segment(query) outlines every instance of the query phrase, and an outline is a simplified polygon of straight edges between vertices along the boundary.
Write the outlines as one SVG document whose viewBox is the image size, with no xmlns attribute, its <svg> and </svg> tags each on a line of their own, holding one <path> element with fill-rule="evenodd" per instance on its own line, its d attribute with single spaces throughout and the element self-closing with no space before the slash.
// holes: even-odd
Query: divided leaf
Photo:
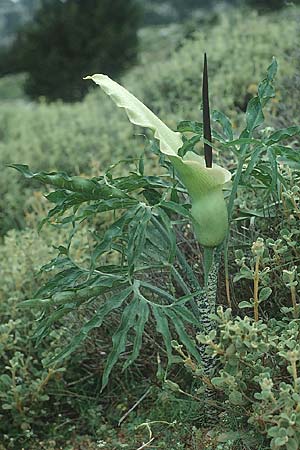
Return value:
<svg viewBox="0 0 300 450">
<path fill-rule="evenodd" d="M 114 334 L 112 338 L 112 343 L 113 345 L 112 350 L 107 359 L 105 367 L 102 378 L 102 390 L 105 388 L 108 382 L 110 374 L 114 366 L 118 360 L 120 356 L 125 350 L 127 339 L 127 335 L 129 330 L 134 326 L 137 313 L 139 306 L 139 298 L 135 295 L 133 299 L 125 308 L 122 314 L 121 321 L 119 326 Z"/>
<path fill-rule="evenodd" d="M 129 296 L 132 292 L 132 285 L 123 290 L 118 292 L 108 299 L 99 307 L 97 311 L 92 318 L 87 322 L 83 326 L 80 331 L 65 348 L 49 361 L 48 365 L 51 365 L 60 361 L 68 356 L 77 349 L 80 344 L 85 340 L 91 330 L 95 328 L 99 328 L 102 324 L 107 315 L 113 310 L 121 307 L 123 303 Z"/>
<path fill-rule="evenodd" d="M 145 325 L 147 323 L 149 316 L 149 309 L 148 305 L 146 301 L 140 297 L 137 312 L 136 318 L 136 322 L 134 326 L 134 330 L 136 334 L 133 344 L 133 349 L 131 354 L 126 361 L 123 367 L 124 370 L 130 366 L 134 362 L 138 356 L 142 345 L 142 341 Z"/>
</svg>

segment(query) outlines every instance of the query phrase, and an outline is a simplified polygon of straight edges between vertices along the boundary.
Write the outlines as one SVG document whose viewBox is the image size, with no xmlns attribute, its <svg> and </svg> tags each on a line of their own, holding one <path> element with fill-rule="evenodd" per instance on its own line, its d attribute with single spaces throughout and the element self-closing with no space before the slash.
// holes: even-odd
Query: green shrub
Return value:
<svg viewBox="0 0 300 450">
<path fill-rule="evenodd" d="M 163 117 L 173 118 L 174 123 L 187 117 L 192 120 L 198 120 L 200 103 L 199 98 L 201 75 L 199 64 L 194 64 L 205 50 L 210 60 L 209 70 L 211 107 L 223 111 L 234 121 L 236 126 L 240 127 L 241 117 L 240 113 L 245 111 L 249 99 L 255 94 L 257 85 L 263 74 L 266 63 L 276 53 L 280 68 L 277 84 L 279 90 L 284 76 L 293 74 L 296 70 L 296 59 L 291 60 L 287 55 L 296 47 L 297 35 L 297 22 L 299 15 L 299 9 L 294 8 L 266 16 L 258 16 L 255 11 L 248 10 L 244 11 L 229 9 L 228 14 L 223 14 L 219 18 L 219 23 L 213 27 L 195 32 L 189 39 L 182 43 L 176 53 L 163 61 L 146 62 L 130 71 L 123 79 L 127 88 L 133 92 L 155 111 Z M 287 31 L 283 25 L 286 21 L 290 24 Z M 143 83 L 135 83 L 138 78 L 143 79 Z M 147 79 L 141 74 L 147 73 Z"/>
<path fill-rule="evenodd" d="M 54 356 L 69 340 L 69 328 L 72 322 L 58 330 L 54 330 L 44 343 L 37 347 L 32 338 L 39 317 L 33 311 L 20 309 L 22 299 L 30 298 L 38 288 L 37 280 L 39 268 L 55 255 L 55 250 L 52 246 L 56 231 L 48 227 L 40 236 L 33 230 L 16 231 L 11 229 L 0 248 L 0 264 L 2 280 L 0 290 L 0 365 L 1 369 L 0 382 L 0 448 L 2 443 L 5 449 L 32 448 L 30 442 L 38 443 L 40 438 L 51 438 L 57 441 L 71 437 L 74 427 L 72 420 L 76 419 L 76 428 L 79 434 L 88 432 L 92 434 L 95 426 L 100 428 L 102 417 L 102 407 L 97 403 L 97 399 L 92 400 L 91 392 L 94 392 L 97 379 L 88 355 L 82 355 L 85 361 L 85 368 L 82 367 L 82 356 L 79 365 L 74 359 L 71 365 L 66 361 L 63 365 L 45 367 L 50 355 Z M 80 240 L 80 250 L 82 259 L 82 244 L 86 233 L 82 233 Z M 82 378 L 87 378 L 83 387 L 78 381 Z M 61 232 L 62 242 L 67 233 Z M 48 280 L 46 271 L 42 279 Z M 73 327 L 78 319 L 74 317 Z M 101 345 L 103 352 L 103 341 Z"/>
<path fill-rule="evenodd" d="M 14 105 L 8 104 L 1 108 L 0 133 L 0 143 L 1 165 L 21 159 L 36 167 L 47 169 L 59 167 L 63 170 L 73 170 L 77 173 L 91 172 L 93 166 L 101 172 L 103 167 L 111 163 L 111 154 L 108 143 L 112 141 L 115 154 L 121 157 L 134 156 L 131 136 L 129 132 L 130 128 L 121 113 L 113 116 L 110 112 L 110 106 L 106 99 L 97 96 L 88 98 L 83 104 L 66 105 L 61 103 L 51 105 L 41 104 Z M 21 181 L 19 185 L 11 182 L 7 169 L 4 169 L 4 174 L 0 181 L 2 194 L 0 202 L 1 234 L 5 233 L 11 227 L 21 228 L 25 226 L 25 219 L 24 214 L 27 209 L 27 203 L 33 195 L 33 190 L 28 188 L 28 184 Z M 111 136 L 106 128 L 114 125 L 114 132 Z M 102 106 L 102 113 L 99 109 L 99 100 Z"/>
<path fill-rule="evenodd" d="M 38 272 L 40 264 L 46 262 L 53 253 L 47 242 L 37 236 L 37 232 L 31 231 L 16 232 L 12 230 L 6 237 L 0 251 L 2 281 L 0 291 L 1 353 L 0 362 L 1 367 L 0 386 L 1 421 L 0 430 L 6 444 L 13 444 L 16 436 L 22 431 L 23 435 L 28 437 L 32 435 L 32 425 L 43 420 L 45 406 L 49 401 L 49 397 L 45 391 L 48 382 L 52 384 L 55 379 L 55 370 L 53 373 L 44 367 L 41 361 L 51 349 L 60 344 L 60 333 L 54 333 L 44 348 L 35 349 L 31 338 L 35 317 L 30 313 L 18 310 L 20 300 L 32 295 L 37 288 L 34 274 Z M 9 431 L 9 436 L 5 436 Z"/>
<path fill-rule="evenodd" d="M 265 435 L 270 442 L 270 449 L 279 449 L 295 450 L 299 448 L 300 443 L 299 424 L 300 426 L 299 367 L 300 354 L 298 341 L 299 331 L 299 320 L 290 318 L 290 314 L 283 315 L 280 319 L 272 319 L 255 322 L 247 316 L 243 318 L 232 316 L 230 310 L 223 311 L 220 307 L 215 318 L 218 325 L 218 336 L 201 337 L 200 341 L 205 342 L 213 355 L 217 355 L 221 364 L 221 371 L 211 381 L 217 392 L 225 394 L 223 406 L 227 414 L 227 426 L 235 421 L 236 429 L 248 427 L 260 435 Z"/>
</svg>

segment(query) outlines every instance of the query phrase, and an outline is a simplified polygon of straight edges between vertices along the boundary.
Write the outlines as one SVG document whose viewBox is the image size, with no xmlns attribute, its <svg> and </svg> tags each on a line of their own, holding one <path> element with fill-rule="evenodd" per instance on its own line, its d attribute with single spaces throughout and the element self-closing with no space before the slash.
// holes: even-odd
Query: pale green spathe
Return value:
<svg viewBox="0 0 300 450">
<path fill-rule="evenodd" d="M 148 108 L 134 96 L 123 87 L 105 75 L 99 74 L 91 76 L 85 78 L 91 79 L 102 88 L 105 93 L 110 96 L 117 106 L 124 108 L 130 121 L 134 124 L 142 127 L 151 129 L 159 142 L 161 152 L 168 156 L 170 160 L 188 191 L 192 202 L 192 211 L 193 223 L 196 236 L 200 244 L 209 247 L 214 247 L 222 243 L 227 233 L 228 227 L 228 223 L 227 210 L 222 191 L 223 185 L 230 180 L 231 176 L 229 171 L 215 164 L 212 168 L 207 168 L 203 158 L 191 152 L 187 153 L 184 158 L 178 156 L 178 150 L 182 147 L 183 143 L 180 133 L 172 131 Z"/>
</svg>

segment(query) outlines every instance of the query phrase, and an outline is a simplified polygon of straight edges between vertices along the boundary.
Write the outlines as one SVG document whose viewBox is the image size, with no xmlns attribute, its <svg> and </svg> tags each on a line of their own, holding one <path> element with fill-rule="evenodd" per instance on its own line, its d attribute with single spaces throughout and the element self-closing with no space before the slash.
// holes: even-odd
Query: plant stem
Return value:
<svg viewBox="0 0 300 450">
<path fill-rule="evenodd" d="M 205 290 L 202 296 L 199 297 L 196 301 L 198 308 L 200 317 L 201 331 L 207 335 L 211 331 L 216 328 L 216 322 L 209 316 L 216 313 L 216 306 L 218 283 L 218 277 L 220 257 L 220 248 L 215 251 L 215 252 L 208 276 Z M 217 420 L 217 411 L 213 408 L 206 408 L 209 403 L 213 400 L 215 394 L 214 390 L 207 386 L 204 395 L 204 410 L 202 416 L 202 421 L 205 426 L 214 424 Z M 207 346 L 204 344 L 198 347 L 201 358 L 202 359 L 204 376 L 210 380 L 215 369 L 217 360 L 213 356 L 206 353 Z"/>
<path fill-rule="evenodd" d="M 296 300 L 296 287 L 292 285 L 290 289 L 291 289 L 291 298 L 294 311 L 293 315 L 296 320 L 298 317 L 298 310 Z"/>
<path fill-rule="evenodd" d="M 256 322 L 259 320 L 259 315 L 258 308 L 259 302 L 258 297 L 259 277 L 259 267 L 260 257 L 258 254 L 256 257 L 255 267 L 254 278 L 254 304 L 253 302 L 254 310 L 254 318 Z"/>
<path fill-rule="evenodd" d="M 229 308 L 232 308 L 232 304 L 230 295 L 230 291 L 229 276 L 227 275 L 225 276 L 225 280 L 226 296 Z"/>
<path fill-rule="evenodd" d="M 207 283 L 206 287 L 201 296 L 196 299 L 196 301 L 201 321 L 201 331 L 207 334 L 215 328 L 215 323 L 209 316 L 216 312 L 216 301 L 218 281 L 219 259 L 219 254 L 215 255 L 210 271 L 208 275 Z M 212 359 L 205 354 L 205 346 L 201 345 L 199 349 L 203 361 L 208 358 Z M 210 367 L 206 367 L 207 371 Z"/>
<path fill-rule="evenodd" d="M 42 380 L 37 389 L 37 393 L 39 393 L 48 383 L 50 379 L 55 372 L 55 370 L 51 368 L 49 368 L 48 372 L 45 378 Z"/>
<path fill-rule="evenodd" d="M 294 359 L 291 360 L 292 371 L 294 383 L 294 389 L 296 393 L 298 391 L 298 387 L 297 383 L 298 377 L 297 371 L 296 360 Z"/>
</svg>

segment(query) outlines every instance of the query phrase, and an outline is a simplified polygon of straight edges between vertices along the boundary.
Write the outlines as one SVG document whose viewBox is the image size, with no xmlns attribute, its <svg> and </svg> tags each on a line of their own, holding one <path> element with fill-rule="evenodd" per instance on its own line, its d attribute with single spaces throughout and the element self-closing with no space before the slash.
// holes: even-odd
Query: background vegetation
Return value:
<svg viewBox="0 0 300 450">
<path fill-rule="evenodd" d="M 103 328 L 94 331 L 83 346 L 61 364 L 50 369 L 46 367 L 47 361 L 68 343 L 93 310 L 71 315 L 68 323 L 60 323 L 40 346 L 35 346 L 32 338 L 40 313 L 18 308 L 21 301 L 30 298 L 48 276 L 47 270 L 38 276 L 39 268 L 50 261 L 56 253 L 58 231 L 54 226 L 45 226 L 39 236 L 36 230 L 39 222 L 46 214 L 48 206 L 39 185 L 30 184 L 3 165 L 10 163 L 28 164 L 32 170 L 64 170 L 76 175 L 103 175 L 109 165 L 119 160 L 139 156 L 144 146 L 144 137 L 134 134 L 122 112 L 118 111 L 104 95 L 94 89 L 80 102 L 69 104 L 59 101 L 49 104 L 42 97 L 33 103 L 23 92 L 29 76 L 26 72 L 8 75 L 1 64 L 1 72 L 7 74 L 0 79 L 0 159 L 2 167 L 0 209 L 1 236 L 0 261 L 2 280 L 0 291 L 1 365 L 0 386 L 0 427 L 3 448 L 57 449 L 104 448 L 108 449 L 137 448 L 147 439 L 147 427 L 134 428 L 147 420 L 163 422 L 150 425 L 156 437 L 156 448 L 181 449 L 217 448 L 218 442 L 206 442 L 199 426 L 199 404 L 197 400 L 177 393 L 173 385 L 161 387 L 159 372 L 164 364 L 164 353 L 159 363 L 157 356 L 161 343 L 154 329 L 149 329 L 141 355 L 133 367 L 121 374 L 121 364 L 104 392 L 100 393 L 100 380 L 111 339 L 111 322 L 105 322 Z M 181 119 L 200 120 L 200 61 L 205 50 L 209 56 L 210 96 L 212 108 L 221 110 L 231 118 L 236 132 L 242 128 L 242 117 L 248 101 L 256 93 L 257 85 L 274 53 L 279 63 L 279 74 L 276 81 L 277 95 L 266 112 L 269 126 L 286 126 L 299 124 L 300 108 L 295 93 L 299 87 L 298 49 L 300 10 L 293 6 L 284 8 L 281 2 L 276 2 L 281 11 L 274 11 L 274 2 L 263 2 L 272 11 L 262 15 L 260 10 L 244 10 L 227 4 L 220 14 L 216 9 L 202 11 L 199 17 L 189 14 L 195 3 L 181 2 L 164 2 L 164 11 L 154 2 L 144 19 L 147 26 L 140 29 L 138 62 L 121 76 L 122 83 L 174 128 Z M 299 246 L 297 219 L 292 200 L 299 205 L 299 194 L 295 191 L 276 217 L 263 218 L 264 201 L 255 190 L 241 189 L 236 205 L 243 219 L 236 222 L 233 244 L 230 250 L 230 270 L 235 283 L 231 285 L 234 307 L 251 296 L 252 282 L 245 274 L 245 265 L 252 271 L 255 259 L 250 247 L 259 235 L 266 242 L 262 269 L 268 268 L 262 286 L 272 286 L 274 294 L 268 308 L 276 312 L 289 301 L 292 281 L 283 278 L 282 272 L 299 264 Z M 254 442 L 255 428 L 248 429 L 242 418 L 243 405 L 236 404 L 235 411 L 239 408 L 240 414 L 230 415 L 233 404 L 229 404 L 227 417 L 232 429 L 238 430 L 238 437 L 231 435 L 236 449 L 268 448 L 268 441 Z M 195 374 L 187 374 L 180 363 L 169 376 L 191 395 L 195 393 Z M 241 334 L 233 318 L 221 316 L 219 320 L 227 331 L 227 338 L 217 343 L 222 351 Z M 88 230 L 83 227 L 73 244 L 77 261 L 85 260 L 89 245 Z M 270 359 L 265 364 L 283 366 L 282 345 L 278 342 L 278 347 L 263 349 Z M 250 336 L 251 349 L 255 348 L 257 335 L 263 336 L 264 330 L 259 328 L 256 335 L 243 317 L 239 326 Z M 222 378 L 216 381 L 229 397 L 242 374 L 235 373 L 230 383 Z M 291 190 L 300 181 L 290 168 L 284 174 Z M 284 334 L 282 322 L 270 324 L 270 337 Z M 145 397 L 118 429 L 117 422 L 146 393 Z M 249 385 L 258 374 L 255 365 L 243 376 Z M 241 348 L 251 364 L 260 358 L 260 354 Z M 124 174 L 135 167 L 134 163 L 126 163 L 116 169 L 116 173 Z M 10 1 L 3 4 L 15 11 L 26 3 L 21 1 L 12 6 Z M 36 10 L 34 2 L 28 3 L 28 22 Z M 59 237 L 63 244 L 68 232 L 60 228 Z M 222 157 L 230 168 L 233 161 L 225 152 Z M 225 303 L 225 294 L 221 283 L 219 303 Z M 156 162 L 153 157 L 146 168 L 149 172 Z M 257 414 L 267 414 L 267 409 L 257 407 Z M 81 75 L 74 82 L 86 86 Z M 262 376 L 260 381 L 264 391 L 268 390 Z M 80 70 L 99 71 L 82 65 Z M 299 161 L 295 161 L 293 170 L 299 171 Z M 116 313 L 112 320 L 117 324 L 120 316 Z M 7 45 L 14 41 L 7 32 Z M 295 137 L 292 144 L 299 148 L 299 141 Z M 267 306 L 262 315 L 268 320 Z M 105 225 L 104 221 L 96 225 L 101 229 Z M 289 332 L 294 336 L 298 332 L 296 328 Z M 67 98 L 58 92 L 55 97 Z M 88 88 L 79 86 L 83 93 Z"/>
</svg>

